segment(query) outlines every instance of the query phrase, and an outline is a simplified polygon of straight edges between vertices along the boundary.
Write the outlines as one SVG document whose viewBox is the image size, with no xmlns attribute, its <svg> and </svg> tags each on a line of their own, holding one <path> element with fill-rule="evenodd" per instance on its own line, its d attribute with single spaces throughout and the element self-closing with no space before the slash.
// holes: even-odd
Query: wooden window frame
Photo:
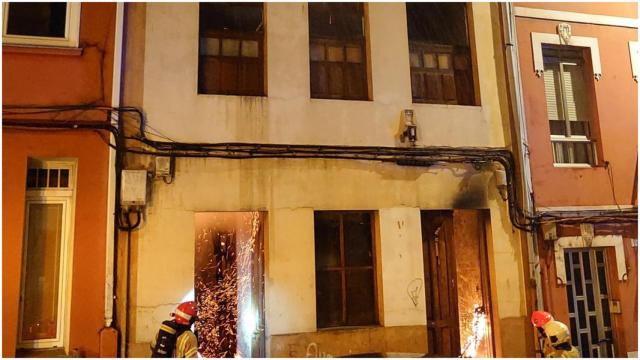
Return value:
<svg viewBox="0 0 640 360">
<path fill-rule="evenodd" d="M 317 263 L 315 267 L 316 277 L 319 272 L 331 272 L 336 271 L 340 272 L 341 278 L 341 290 L 342 312 L 341 325 L 321 327 L 317 325 L 317 329 L 331 329 L 378 326 L 380 322 L 378 298 L 377 271 L 376 261 L 377 255 L 375 236 L 376 232 L 375 227 L 375 221 L 376 217 L 374 211 L 360 211 L 356 210 L 338 211 L 314 211 L 314 218 L 316 213 L 331 213 L 340 216 L 340 266 L 319 268 Z M 363 270 L 371 270 L 372 282 L 373 305 L 372 309 L 373 313 L 373 323 L 365 325 L 353 325 L 347 324 L 347 303 L 346 274 L 350 269 Z M 345 266 L 345 260 L 344 216 L 345 215 L 355 213 L 368 214 L 370 218 L 371 236 L 371 249 L 372 257 L 370 266 Z M 316 288 L 316 297 L 317 295 L 317 286 Z M 314 222 L 314 227 L 317 226 Z"/>
<path fill-rule="evenodd" d="M 58 47 L 77 48 L 79 44 L 81 6 L 81 2 L 66 2 L 65 37 L 50 37 L 42 36 L 20 35 L 7 34 L 9 11 L 9 2 L 3 4 L 3 30 L 2 35 L 3 41 L 3 45 L 40 46 L 51 47 Z"/>
<path fill-rule="evenodd" d="M 76 171 L 77 165 L 76 160 L 68 159 L 37 159 L 29 158 L 28 163 L 28 168 L 52 168 L 69 170 L 69 186 L 65 188 L 27 188 L 25 195 L 25 215 L 23 240 L 24 244 L 23 248 L 21 270 L 17 349 L 41 349 L 63 347 L 68 352 L 69 346 L 71 297 L 73 266 L 73 248 L 75 213 L 76 191 Z M 59 281 L 57 310 L 58 314 L 56 338 L 51 339 L 25 340 L 22 336 L 24 297 L 28 252 L 28 242 L 29 216 L 30 206 L 36 204 L 62 204 L 61 242 L 59 266 L 60 274 Z"/>
<path fill-rule="evenodd" d="M 479 105 L 479 99 L 477 81 L 477 75 L 475 65 L 475 55 L 472 50 L 474 42 L 472 24 L 472 10 L 469 4 L 465 4 L 464 8 L 465 14 L 464 18 L 466 31 L 467 42 L 467 46 L 433 43 L 425 41 L 420 41 L 408 39 L 409 47 L 409 56 L 415 52 L 419 53 L 421 66 L 413 66 L 410 59 L 410 67 L 412 103 L 439 104 L 469 106 L 475 106 Z M 429 82 L 426 76 L 435 76 L 439 76 L 439 91 L 441 95 L 441 99 L 433 99 L 428 97 Z M 461 103 L 459 99 L 458 94 L 464 86 L 461 82 L 462 72 L 467 72 L 470 79 L 469 84 L 469 103 Z M 444 95 L 445 82 L 444 76 L 452 76 L 454 97 L 450 99 L 446 99 Z M 414 76 L 419 74 L 421 87 L 424 89 L 425 96 L 417 96 L 414 92 Z M 428 68 L 424 62 L 425 55 L 427 53 L 436 55 L 436 68 Z M 446 53 L 449 57 L 449 69 L 439 69 L 438 56 Z M 456 57 L 466 57 L 467 69 L 456 69 Z"/>
<path fill-rule="evenodd" d="M 367 10 L 364 3 L 360 6 L 362 21 L 362 38 L 340 38 L 323 37 L 319 36 L 315 37 L 309 31 L 309 51 L 315 46 L 322 46 L 324 49 L 324 60 L 313 60 L 310 53 L 309 59 L 310 73 L 310 97 L 314 99 L 353 100 L 367 101 L 371 100 L 369 88 L 368 52 L 367 43 L 368 34 L 367 29 Z M 353 72 L 360 73 L 362 80 L 361 86 L 362 90 L 362 96 L 348 96 L 348 77 L 346 74 Z M 314 92 L 314 68 L 319 68 L 323 66 L 325 70 L 327 92 L 322 93 L 318 92 Z M 330 75 L 329 69 L 333 67 L 339 67 L 342 72 L 342 93 L 337 95 L 331 93 L 332 83 L 334 81 Z M 328 46 L 339 47 L 343 48 L 343 57 L 342 61 L 328 61 Z M 348 47 L 359 47 L 362 60 L 358 63 L 348 61 L 346 52 Z"/>
<path fill-rule="evenodd" d="M 258 32 L 222 31 L 207 31 L 204 33 L 199 32 L 198 74 L 198 84 L 197 89 L 199 95 L 224 95 L 247 96 L 256 96 L 261 97 L 266 96 L 265 79 L 265 51 L 264 47 L 265 41 L 266 28 L 264 19 L 265 15 L 265 4 L 262 4 L 262 31 Z M 234 63 L 238 68 L 235 81 L 236 89 L 226 89 L 210 90 L 204 89 L 203 79 L 204 63 L 215 59 L 221 63 Z M 259 86 L 257 91 L 241 89 L 243 72 L 239 70 L 244 65 L 257 65 Z M 218 55 L 213 55 L 203 54 L 201 47 L 203 38 L 214 38 L 218 39 Z M 239 40 L 238 56 L 226 56 L 222 54 L 222 44 L 225 39 Z M 242 41 L 258 41 L 258 57 L 250 57 L 242 56 Z M 223 68 L 220 64 L 218 78 L 222 79 Z M 219 88 L 222 88 L 222 84 L 219 84 Z"/>
</svg>

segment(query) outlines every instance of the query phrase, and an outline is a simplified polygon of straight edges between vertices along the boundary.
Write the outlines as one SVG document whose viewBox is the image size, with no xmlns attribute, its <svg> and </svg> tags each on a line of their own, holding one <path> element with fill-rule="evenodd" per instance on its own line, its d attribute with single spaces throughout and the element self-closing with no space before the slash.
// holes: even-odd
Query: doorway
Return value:
<svg viewBox="0 0 640 360">
<path fill-rule="evenodd" d="M 610 294 L 607 279 L 604 248 L 593 248 L 587 249 L 573 248 L 566 249 L 564 254 L 567 279 L 566 286 L 572 343 L 580 350 L 582 357 L 615 357 L 614 350 L 613 333 L 609 305 L 609 298 Z"/>
<path fill-rule="evenodd" d="M 442 211 L 426 210 L 421 212 L 425 287 L 425 297 L 427 301 L 427 338 L 429 355 L 439 357 L 456 357 L 462 355 L 466 357 L 492 357 L 494 352 L 491 328 L 491 310 L 489 292 L 485 221 L 488 215 L 482 210 L 446 210 Z"/>
<path fill-rule="evenodd" d="M 195 282 L 195 295 L 198 311 L 196 326 L 200 353 L 205 357 L 265 357 L 264 318 L 264 228 L 266 216 L 265 212 L 207 212 L 196 213 Z"/>
</svg>

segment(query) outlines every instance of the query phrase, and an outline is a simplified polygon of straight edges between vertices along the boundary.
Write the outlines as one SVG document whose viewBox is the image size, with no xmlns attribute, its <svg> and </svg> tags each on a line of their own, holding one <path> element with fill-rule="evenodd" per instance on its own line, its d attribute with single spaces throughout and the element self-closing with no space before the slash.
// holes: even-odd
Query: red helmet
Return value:
<svg viewBox="0 0 640 360">
<path fill-rule="evenodd" d="M 549 313 L 545 311 L 542 311 L 538 310 L 533 312 L 531 317 L 531 321 L 534 327 L 541 327 L 548 323 L 549 322 L 554 320 L 553 316 Z"/>
<path fill-rule="evenodd" d="M 196 314 L 196 303 L 193 301 L 187 301 L 179 304 L 174 313 L 170 314 L 175 318 L 176 323 L 184 325 L 189 325 Z"/>
</svg>

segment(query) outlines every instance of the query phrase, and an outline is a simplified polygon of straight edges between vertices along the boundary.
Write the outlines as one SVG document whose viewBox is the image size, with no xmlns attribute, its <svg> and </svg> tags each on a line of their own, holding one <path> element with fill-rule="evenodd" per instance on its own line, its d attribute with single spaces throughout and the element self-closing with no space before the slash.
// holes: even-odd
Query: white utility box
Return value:
<svg viewBox="0 0 640 360">
<path fill-rule="evenodd" d="M 155 157 L 155 177 L 158 178 L 171 175 L 171 158 L 169 157 L 164 157 L 159 156 Z"/>
<path fill-rule="evenodd" d="M 121 206 L 144 206 L 146 203 L 147 170 L 122 170 L 121 185 Z"/>
</svg>

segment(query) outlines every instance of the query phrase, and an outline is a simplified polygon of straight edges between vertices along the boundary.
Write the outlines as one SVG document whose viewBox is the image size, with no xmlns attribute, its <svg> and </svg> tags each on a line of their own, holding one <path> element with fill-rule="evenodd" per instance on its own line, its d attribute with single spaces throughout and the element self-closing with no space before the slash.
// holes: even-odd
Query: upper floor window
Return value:
<svg viewBox="0 0 640 360">
<path fill-rule="evenodd" d="M 345 326 L 353 326 L 374 325 L 377 321 L 375 295 L 374 249 L 373 245 L 372 216 L 371 212 L 351 211 L 321 211 L 315 213 L 315 248 L 317 327 L 321 328 Z"/>
<path fill-rule="evenodd" d="M 542 45 L 542 51 L 544 62 L 544 80 L 547 110 L 553 150 L 554 164 L 595 164 L 594 142 L 592 138 L 591 127 L 591 121 L 592 117 L 586 79 L 583 52 L 581 48 L 566 46 Z"/>
<path fill-rule="evenodd" d="M 199 10 L 199 40 L 198 94 L 212 94 L 258 96 L 265 96 L 264 79 L 264 36 L 263 3 L 201 3 Z"/>
<path fill-rule="evenodd" d="M 472 71 L 472 65 L 467 25 L 466 4 L 462 3 L 406 3 L 410 58 L 412 97 L 414 102 L 427 103 L 470 105 L 475 105 L 474 86 Z"/>
<path fill-rule="evenodd" d="M 363 8 L 363 3 L 309 3 L 310 74 L 311 98 L 363 100 L 368 100 L 367 68 Z"/>
<path fill-rule="evenodd" d="M 19 2 L 21 3 L 4 3 L 3 34 L 3 43 L 7 44 L 73 47 L 78 46 L 80 9 L 80 3 L 51 2 L 33 3 Z"/>
</svg>

